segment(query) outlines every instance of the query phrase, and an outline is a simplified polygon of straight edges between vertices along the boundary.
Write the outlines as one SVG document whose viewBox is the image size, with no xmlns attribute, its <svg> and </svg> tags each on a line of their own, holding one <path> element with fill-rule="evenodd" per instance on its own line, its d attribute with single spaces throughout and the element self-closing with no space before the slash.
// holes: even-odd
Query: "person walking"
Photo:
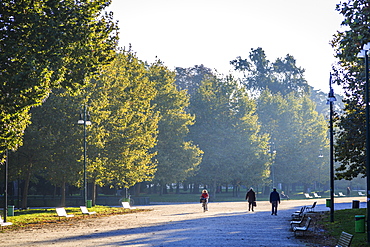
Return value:
<svg viewBox="0 0 370 247">
<path fill-rule="evenodd" d="M 273 190 L 270 194 L 270 202 L 272 205 L 272 214 L 270 215 L 277 215 L 277 208 L 279 203 L 280 205 L 280 196 L 278 192 L 277 193 L 276 188 L 273 188 Z"/>
<path fill-rule="evenodd" d="M 251 187 L 249 191 L 246 194 L 246 201 L 247 199 L 249 206 L 249 210 L 247 211 L 250 211 L 252 209 L 253 212 L 254 210 L 255 205 L 256 207 L 256 195 L 252 187 Z"/>
</svg>

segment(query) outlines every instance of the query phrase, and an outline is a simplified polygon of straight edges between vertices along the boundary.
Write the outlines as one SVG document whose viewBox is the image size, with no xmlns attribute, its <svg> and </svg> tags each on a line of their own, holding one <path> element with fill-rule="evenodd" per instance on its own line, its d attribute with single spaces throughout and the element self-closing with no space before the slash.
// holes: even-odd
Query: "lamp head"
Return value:
<svg viewBox="0 0 370 247">
<path fill-rule="evenodd" d="M 331 87 L 330 89 L 327 100 L 327 104 L 330 104 L 330 102 L 334 102 L 337 101 L 337 100 L 334 94 L 334 91 Z"/>
<path fill-rule="evenodd" d="M 364 58 L 367 54 L 370 49 L 370 42 L 366 44 L 365 43 L 362 49 L 360 51 L 357 56 L 359 58 Z"/>
</svg>

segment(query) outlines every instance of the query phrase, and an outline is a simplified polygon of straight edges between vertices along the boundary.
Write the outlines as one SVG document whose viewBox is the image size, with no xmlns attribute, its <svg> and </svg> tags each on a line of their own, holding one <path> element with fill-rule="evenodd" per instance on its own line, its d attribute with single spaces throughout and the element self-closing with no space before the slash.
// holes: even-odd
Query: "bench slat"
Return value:
<svg viewBox="0 0 370 247">
<path fill-rule="evenodd" d="M 335 246 L 340 247 L 349 247 L 353 238 L 353 235 L 350 234 L 345 232 L 342 232 L 339 239 L 337 245 Z"/>
</svg>

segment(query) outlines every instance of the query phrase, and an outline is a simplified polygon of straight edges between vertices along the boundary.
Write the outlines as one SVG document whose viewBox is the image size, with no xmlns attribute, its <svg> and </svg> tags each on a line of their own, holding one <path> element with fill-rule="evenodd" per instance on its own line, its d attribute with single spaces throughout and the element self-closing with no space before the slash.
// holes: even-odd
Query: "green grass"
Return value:
<svg viewBox="0 0 370 247">
<path fill-rule="evenodd" d="M 197 194 L 183 193 L 179 194 L 171 193 L 161 195 L 157 194 L 141 194 L 140 196 L 146 197 L 150 197 L 150 202 L 171 202 L 175 203 L 188 202 L 198 202 L 201 193 Z M 239 197 L 232 196 L 232 192 L 225 193 L 217 193 L 215 197 L 210 196 L 210 202 L 222 202 L 241 201 L 245 201 L 245 196 L 247 191 L 243 190 L 239 192 Z M 298 193 L 296 194 L 290 195 L 290 199 L 294 200 L 307 199 L 303 195 L 303 193 Z M 257 201 L 265 201 L 269 200 L 269 195 L 262 195 L 260 192 L 257 196 Z"/>
<path fill-rule="evenodd" d="M 367 242 L 367 238 L 366 227 L 365 229 L 365 233 L 355 233 L 355 215 L 366 215 L 366 208 L 361 208 L 359 209 L 354 209 L 336 210 L 334 213 L 334 222 L 330 222 L 330 213 L 326 211 L 320 223 L 327 230 L 326 235 L 332 236 L 336 239 L 339 239 L 341 232 L 343 231 L 354 235 L 351 246 L 353 247 L 368 246 Z"/>
<path fill-rule="evenodd" d="M 59 219 L 54 208 L 50 208 L 46 209 L 38 209 L 16 210 L 14 212 L 14 216 L 8 216 L 6 220 L 14 224 L 10 226 L 3 227 L 3 231 L 8 231 L 35 226 L 40 226 L 47 224 L 58 224 L 67 220 L 62 217 Z M 131 213 L 139 211 L 145 211 L 142 209 L 134 209 L 136 210 L 125 209 L 121 207 L 95 206 L 87 210 L 91 211 L 95 211 L 98 217 L 109 216 L 119 214 L 124 214 Z M 76 220 L 80 220 L 86 217 L 81 212 L 79 207 L 66 207 L 67 214 L 74 214 L 74 217 L 67 219 L 72 221 Z M 2 215 L 4 214 L 0 211 Z M 93 215 L 89 217 L 94 217 Z"/>
<path fill-rule="evenodd" d="M 189 194 L 185 193 L 179 194 L 174 194 L 170 193 L 172 194 L 165 194 L 161 195 L 157 194 L 144 195 L 150 197 L 150 202 L 174 202 L 172 203 L 179 202 L 177 203 L 186 202 L 199 202 L 200 194 Z M 233 198 L 232 193 L 224 193 L 218 194 L 215 198 L 211 196 L 209 201 L 216 202 L 238 201 L 245 201 L 245 192 L 241 192 L 239 197 L 234 197 Z"/>
</svg>

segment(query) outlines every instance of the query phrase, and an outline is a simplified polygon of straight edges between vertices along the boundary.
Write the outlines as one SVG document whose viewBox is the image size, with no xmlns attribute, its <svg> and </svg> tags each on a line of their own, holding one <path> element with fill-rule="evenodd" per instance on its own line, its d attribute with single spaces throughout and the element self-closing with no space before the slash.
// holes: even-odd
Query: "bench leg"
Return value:
<svg viewBox="0 0 370 247">
<path fill-rule="evenodd" d="M 296 231 L 294 232 L 295 236 L 299 236 L 303 237 L 305 232 L 306 231 Z M 296 234 L 297 232 L 302 232 L 298 235 Z"/>
</svg>

